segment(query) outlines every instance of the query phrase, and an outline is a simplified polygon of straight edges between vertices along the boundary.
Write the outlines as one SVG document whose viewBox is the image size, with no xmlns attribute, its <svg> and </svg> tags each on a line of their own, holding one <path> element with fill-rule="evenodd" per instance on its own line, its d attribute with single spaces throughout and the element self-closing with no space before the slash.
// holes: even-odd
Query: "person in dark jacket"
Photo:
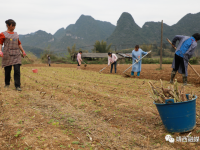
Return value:
<svg viewBox="0 0 200 150">
<path fill-rule="evenodd" d="M 47 55 L 48 63 L 50 67 L 51 65 L 51 60 L 49 55 Z"/>
<path fill-rule="evenodd" d="M 172 43 L 174 47 L 176 46 L 176 42 L 179 41 L 179 43 L 175 52 L 175 56 L 174 57 L 172 66 L 173 70 L 172 69 L 170 83 L 173 83 L 173 80 L 175 76 L 177 71 L 181 74 L 182 74 L 183 80 L 183 85 L 187 85 L 187 81 L 188 71 L 187 73 L 189 59 L 191 58 L 194 53 L 195 50 L 197 46 L 197 41 L 199 41 L 200 39 L 200 34 L 198 33 L 194 33 L 190 38 L 189 36 L 177 35 L 173 38 Z"/>
</svg>

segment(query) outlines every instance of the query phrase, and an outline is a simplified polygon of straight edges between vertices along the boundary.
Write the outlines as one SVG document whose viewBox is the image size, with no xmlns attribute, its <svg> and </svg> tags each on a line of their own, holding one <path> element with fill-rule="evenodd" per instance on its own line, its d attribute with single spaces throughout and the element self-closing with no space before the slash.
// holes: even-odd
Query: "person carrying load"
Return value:
<svg viewBox="0 0 200 150">
<path fill-rule="evenodd" d="M 183 85 L 187 85 L 187 81 L 188 71 L 187 73 L 189 59 L 191 58 L 194 53 L 195 49 L 197 46 L 197 41 L 199 41 L 200 39 L 200 34 L 198 33 L 196 33 L 190 37 L 189 36 L 177 35 L 173 38 L 172 43 L 173 47 L 177 46 L 176 45 L 176 42 L 179 41 L 179 43 L 175 52 L 175 53 L 172 65 L 173 71 L 172 69 L 170 83 L 173 83 L 173 80 L 175 76 L 177 71 L 181 74 L 182 74 L 183 80 Z"/>
</svg>

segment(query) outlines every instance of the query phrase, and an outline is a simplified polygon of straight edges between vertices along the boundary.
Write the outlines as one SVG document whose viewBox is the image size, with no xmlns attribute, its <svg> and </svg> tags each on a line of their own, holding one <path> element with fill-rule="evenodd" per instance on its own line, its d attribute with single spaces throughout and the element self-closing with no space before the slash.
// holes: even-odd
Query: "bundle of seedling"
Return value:
<svg viewBox="0 0 200 150">
<path fill-rule="evenodd" d="M 170 99 L 174 99 L 174 103 L 187 101 L 190 100 L 194 99 L 195 97 L 195 95 L 193 91 L 192 90 L 189 94 L 189 98 L 187 100 L 185 90 L 185 86 L 182 86 L 178 87 L 178 83 L 176 78 L 174 83 L 175 84 L 168 87 L 169 88 L 164 88 L 163 85 L 162 81 L 160 78 L 161 87 L 157 87 L 150 81 L 148 82 L 150 87 L 150 96 L 155 102 L 156 103 L 165 103 L 165 100 Z"/>
</svg>

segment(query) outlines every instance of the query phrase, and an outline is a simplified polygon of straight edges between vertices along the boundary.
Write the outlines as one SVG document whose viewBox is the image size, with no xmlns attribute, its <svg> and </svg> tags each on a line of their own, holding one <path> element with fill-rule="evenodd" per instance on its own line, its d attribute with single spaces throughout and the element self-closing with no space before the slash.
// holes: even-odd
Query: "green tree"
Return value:
<svg viewBox="0 0 200 150">
<path fill-rule="evenodd" d="M 96 41 L 94 47 L 93 52 L 101 53 L 105 53 L 111 51 L 111 45 L 113 44 L 111 44 L 107 46 L 107 42 L 102 40 L 100 43 L 100 41 Z"/>
<path fill-rule="evenodd" d="M 68 53 L 71 55 L 69 56 L 73 56 L 76 52 L 77 53 L 76 49 L 76 45 L 75 43 L 72 47 L 71 49 L 69 46 L 67 47 Z"/>
<path fill-rule="evenodd" d="M 57 59 L 57 55 L 52 51 L 51 50 L 50 46 L 46 47 L 40 57 L 41 57 L 42 62 L 46 63 L 47 61 L 48 63 L 47 55 L 49 55 L 51 59 L 51 61 L 56 60 Z"/>
<path fill-rule="evenodd" d="M 164 42 L 162 48 L 165 49 L 167 49 L 167 46 Z"/>
<path fill-rule="evenodd" d="M 88 53 L 88 50 L 82 50 L 81 48 L 78 50 L 83 52 L 81 53 Z"/>
<path fill-rule="evenodd" d="M 141 49 L 146 52 L 152 51 L 152 44 L 148 45 L 146 44 L 144 44 L 140 46 Z M 152 56 L 150 52 L 146 57 L 149 58 L 153 57 Z"/>
<path fill-rule="evenodd" d="M 163 47 L 162 52 L 162 56 L 165 56 L 165 52 Z M 158 50 L 158 54 L 160 57 L 160 46 Z"/>
<path fill-rule="evenodd" d="M 152 45 L 152 49 L 154 52 L 158 51 L 158 47 L 156 43 L 155 43 L 153 44 Z"/>
</svg>

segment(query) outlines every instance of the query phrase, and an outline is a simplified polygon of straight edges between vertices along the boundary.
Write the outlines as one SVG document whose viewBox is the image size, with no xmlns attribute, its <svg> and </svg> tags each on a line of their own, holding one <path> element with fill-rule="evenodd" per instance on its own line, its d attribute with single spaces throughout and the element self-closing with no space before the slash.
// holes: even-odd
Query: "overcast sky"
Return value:
<svg viewBox="0 0 200 150">
<path fill-rule="evenodd" d="M 16 30 L 14 30 L 20 34 L 27 34 L 39 30 L 43 30 L 49 33 L 53 34 L 59 29 L 63 27 L 66 28 L 70 24 L 74 24 L 79 17 L 83 14 L 92 16 L 94 19 L 104 21 L 110 22 L 115 25 L 120 16 L 123 12 L 127 12 L 131 14 L 138 25 L 142 27 L 145 22 L 149 21 L 160 22 L 162 19 L 166 24 L 171 25 L 176 24 L 182 17 L 189 13 L 193 13 L 192 14 L 200 12 L 200 0 L 194 0 L 190 1 L 186 0 L 97 0 L 34 0 L 1 0 L 0 5 L 0 33 L 6 30 L 5 20 L 10 19 L 14 19 L 17 23 Z"/>
</svg>

